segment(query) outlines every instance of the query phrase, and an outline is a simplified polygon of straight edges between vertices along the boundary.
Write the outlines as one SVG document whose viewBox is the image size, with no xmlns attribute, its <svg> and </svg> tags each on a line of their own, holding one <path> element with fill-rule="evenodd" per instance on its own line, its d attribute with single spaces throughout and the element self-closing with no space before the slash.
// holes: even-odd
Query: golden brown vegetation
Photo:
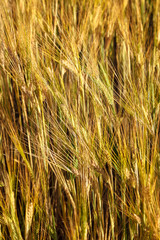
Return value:
<svg viewBox="0 0 160 240">
<path fill-rule="evenodd" d="M 160 239 L 160 113 L 160 4 L 159 0 L 55 0 L 0 0 L 0 180 L 0 239 L 27 240 L 35 239 L 44 240 L 58 239 L 71 240 L 97 240 Z"/>
</svg>

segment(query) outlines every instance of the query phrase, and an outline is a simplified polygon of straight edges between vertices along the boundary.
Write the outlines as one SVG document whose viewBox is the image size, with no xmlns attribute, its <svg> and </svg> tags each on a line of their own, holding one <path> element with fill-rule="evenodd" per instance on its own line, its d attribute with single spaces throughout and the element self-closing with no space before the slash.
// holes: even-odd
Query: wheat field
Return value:
<svg viewBox="0 0 160 240">
<path fill-rule="evenodd" d="M 0 0 L 0 240 L 137 240 L 156 240 L 160 239 L 160 0 Z"/>
</svg>

